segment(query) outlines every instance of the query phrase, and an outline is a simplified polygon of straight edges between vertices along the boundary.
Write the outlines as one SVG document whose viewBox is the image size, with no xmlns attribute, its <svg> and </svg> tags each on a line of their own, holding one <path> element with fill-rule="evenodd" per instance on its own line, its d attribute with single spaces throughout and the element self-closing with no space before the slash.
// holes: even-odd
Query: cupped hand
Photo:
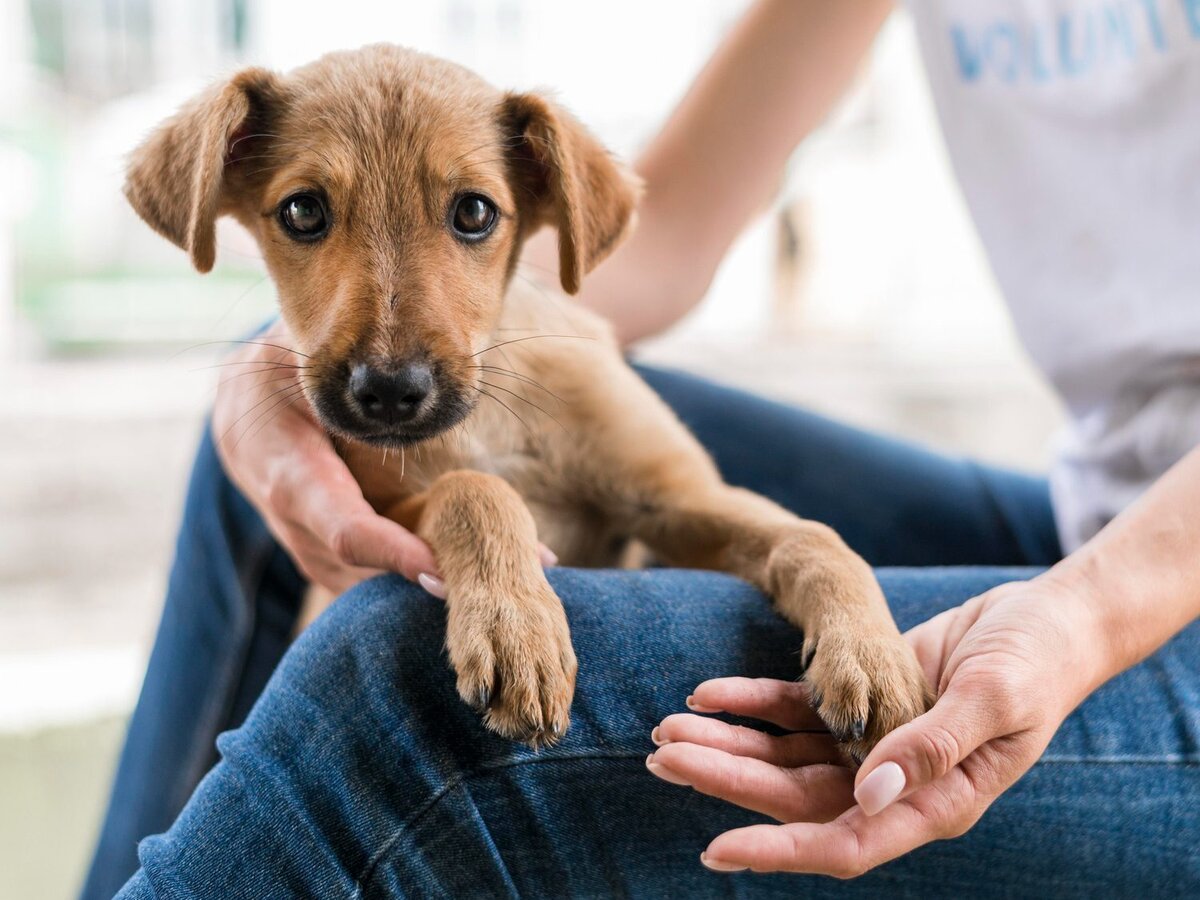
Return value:
<svg viewBox="0 0 1200 900">
<path fill-rule="evenodd" d="M 1103 643 L 1085 604 L 1072 592 L 1046 578 L 1003 585 L 923 623 L 906 634 L 939 697 L 929 712 L 885 736 L 856 772 L 840 758 L 834 742 L 812 710 L 805 685 L 767 679 L 721 678 L 702 683 L 687 701 L 694 713 L 724 712 L 768 722 L 788 731 L 781 737 L 694 714 L 669 715 L 651 734 L 657 748 L 646 763 L 655 775 L 769 816 L 781 822 L 734 829 L 715 838 L 701 856 L 702 863 L 717 871 L 789 871 L 853 877 L 931 841 L 961 835 L 975 823 L 995 799 L 1034 764 L 1067 714 L 1103 680 L 1104 661 L 1096 658 Z"/>
<path fill-rule="evenodd" d="M 415 581 L 422 573 L 437 578 L 436 564 L 428 545 L 410 532 L 375 512 L 314 415 L 300 386 L 299 376 L 305 371 L 306 358 L 292 350 L 292 338 L 280 322 L 261 335 L 245 343 L 224 362 L 212 418 L 215 444 L 225 470 L 308 579 L 338 594 L 380 571 L 397 572 Z"/>
</svg>

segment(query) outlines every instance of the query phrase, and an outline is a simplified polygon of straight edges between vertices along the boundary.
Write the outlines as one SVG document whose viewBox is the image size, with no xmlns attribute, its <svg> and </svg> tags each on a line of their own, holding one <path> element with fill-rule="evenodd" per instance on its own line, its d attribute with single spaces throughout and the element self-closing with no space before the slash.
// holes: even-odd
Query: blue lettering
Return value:
<svg viewBox="0 0 1200 900">
<path fill-rule="evenodd" d="M 1035 82 L 1044 82 L 1049 80 L 1052 75 L 1046 60 L 1045 44 L 1047 36 L 1042 27 L 1032 29 L 1030 36 L 1029 57 L 1031 75 Z"/>
<path fill-rule="evenodd" d="M 1158 6 L 1158 0 L 1140 0 L 1147 22 L 1147 26 L 1155 47 L 1162 52 L 1166 49 L 1166 40 Z"/>
<path fill-rule="evenodd" d="M 1010 83 L 1015 81 L 1018 74 L 1020 55 L 1020 41 L 1015 26 L 1009 23 L 997 23 L 990 28 L 984 37 L 984 56 L 992 66 L 1001 80 Z M 1007 50 L 1003 50 L 1003 44 L 1007 44 Z M 1002 45 L 998 53 L 997 46 Z"/>
<path fill-rule="evenodd" d="M 1125 59 L 1133 59 L 1135 55 L 1135 47 L 1134 38 L 1126 7 L 1113 5 L 1104 9 L 1103 33 L 1104 55 L 1105 59 L 1112 59 L 1119 53 L 1123 53 Z"/>
<path fill-rule="evenodd" d="M 1094 64 L 1095 40 L 1094 16 L 1089 13 L 1085 16 L 1086 28 L 1084 34 L 1084 50 L 1081 56 L 1076 57 L 1074 52 L 1072 34 L 1074 24 L 1071 16 L 1066 14 L 1060 16 L 1057 23 L 1059 56 L 1060 64 L 1063 73 L 1068 76 L 1077 76 L 1087 71 Z"/>
<path fill-rule="evenodd" d="M 969 38 L 964 29 L 956 25 L 951 28 L 951 34 L 961 77 L 968 82 L 978 80 L 982 70 L 982 60 L 979 52 L 971 47 Z"/>
<path fill-rule="evenodd" d="M 1200 0 L 1182 0 L 1187 18 L 1193 37 L 1200 38 Z"/>
</svg>

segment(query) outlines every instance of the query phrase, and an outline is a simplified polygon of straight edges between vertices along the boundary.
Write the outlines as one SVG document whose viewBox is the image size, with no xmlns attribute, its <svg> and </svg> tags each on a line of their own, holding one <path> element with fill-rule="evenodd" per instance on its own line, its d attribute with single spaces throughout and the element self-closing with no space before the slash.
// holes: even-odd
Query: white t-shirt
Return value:
<svg viewBox="0 0 1200 900">
<path fill-rule="evenodd" d="M 1050 479 L 1061 541 L 1068 553 L 1087 539 L 1200 441 L 1200 0 L 908 0 L 954 169 L 1023 343 L 1065 400 L 1070 417 Z"/>
</svg>

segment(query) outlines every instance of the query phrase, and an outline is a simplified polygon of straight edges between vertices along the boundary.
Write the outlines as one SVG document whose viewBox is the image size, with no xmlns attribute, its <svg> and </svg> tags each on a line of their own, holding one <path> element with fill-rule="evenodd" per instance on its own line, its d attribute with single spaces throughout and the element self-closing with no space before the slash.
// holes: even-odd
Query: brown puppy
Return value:
<svg viewBox="0 0 1200 900">
<path fill-rule="evenodd" d="M 911 651 L 898 633 L 870 568 L 826 526 L 800 519 L 760 496 L 724 485 L 706 453 L 653 392 L 627 367 L 605 323 L 560 296 L 513 278 L 522 242 L 544 224 L 558 228 L 562 286 L 569 294 L 630 228 L 637 197 L 636 183 L 572 117 L 538 95 L 501 93 L 458 66 L 395 47 L 381 45 L 327 56 L 284 77 L 261 69 L 246 69 L 189 104 L 138 147 L 129 167 L 126 195 L 147 223 L 188 252 L 202 273 L 214 265 L 214 220 L 232 214 L 256 237 L 278 290 L 283 317 L 295 336 L 303 390 L 375 508 L 428 540 L 443 572 L 448 595 L 448 648 L 462 698 L 484 711 L 487 725 L 501 734 L 536 744 L 554 742 L 567 728 L 577 666 L 563 609 L 538 564 L 538 536 L 569 565 L 613 566 L 634 539 L 671 564 L 725 570 L 758 585 L 803 633 L 803 664 L 824 721 L 855 757 L 929 706 L 930 691 Z"/>
</svg>

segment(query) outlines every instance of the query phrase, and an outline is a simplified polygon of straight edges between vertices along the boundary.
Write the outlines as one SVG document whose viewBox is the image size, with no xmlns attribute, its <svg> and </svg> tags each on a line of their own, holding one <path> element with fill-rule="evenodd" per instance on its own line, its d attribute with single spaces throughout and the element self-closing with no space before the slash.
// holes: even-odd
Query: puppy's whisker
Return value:
<svg viewBox="0 0 1200 900">
<path fill-rule="evenodd" d="M 237 427 L 249 416 L 265 404 L 299 386 L 294 384 L 285 384 L 269 393 L 260 399 L 240 415 L 227 427 L 218 440 L 218 444 L 226 440 Z"/>
<path fill-rule="evenodd" d="M 277 369 L 299 370 L 313 367 L 291 364 L 280 361 L 266 360 L 233 360 L 209 365 L 190 368 L 189 372 L 198 372 L 234 366 L 259 365 L 266 367 L 255 371 L 267 371 Z"/>
<path fill-rule="evenodd" d="M 274 409 L 283 400 L 297 392 L 303 392 L 303 386 L 295 384 L 287 384 L 262 398 L 234 421 L 221 436 L 217 443 L 221 443 L 229 437 L 233 430 L 255 411 L 270 401 L 275 401 L 245 426 L 241 433 L 234 442 L 233 447 L 236 448 L 252 427 L 261 420 L 262 416 Z"/>
<path fill-rule="evenodd" d="M 566 327 L 576 327 L 576 323 L 571 320 L 559 299 L 546 290 L 544 286 L 536 281 L 519 272 L 514 272 L 515 277 L 519 278 L 532 287 L 548 300 L 562 318 Z"/>
<path fill-rule="evenodd" d="M 477 392 L 483 396 L 490 398 L 501 406 L 517 419 L 532 437 L 537 435 L 534 431 L 522 417 L 503 401 L 486 391 L 480 388 L 476 388 Z"/>
<path fill-rule="evenodd" d="M 553 276 L 557 276 L 558 273 L 548 267 L 537 264 L 523 259 L 519 259 L 517 265 L 539 270 L 540 271 Z"/>
<path fill-rule="evenodd" d="M 254 345 L 271 348 L 295 355 L 309 360 L 310 356 L 292 348 L 269 342 L 245 339 L 243 340 L 216 340 L 203 342 L 186 347 L 173 356 L 178 356 L 185 352 L 203 347 L 224 344 Z"/>
<path fill-rule="evenodd" d="M 332 165 L 332 161 L 325 151 L 320 147 L 275 133 L 262 132 L 240 137 L 230 145 L 230 151 L 243 141 L 254 139 L 260 139 L 286 141 L 291 144 L 303 147 L 318 155 L 328 164 Z M 260 156 L 274 155 L 283 158 L 291 155 L 283 150 L 273 150 L 268 147 L 266 152 L 255 155 Z M 252 157 L 234 158 L 230 160 L 231 164 L 236 164 Z M 325 116 L 320 116 L 322 120 L 329 121 Z"/>
<path fill-rule="evenodd" d="M 282 136 L 275 133 L 261 132 L 239 136 L 237 139 L 230 143 L 229 148 L 232 151 L 236 146 L 244 141 L 260 138 L 279 138 Z"/>
<path fill-rule="evenodd" d="M 508 377 L 540 390 L 552 397 L 560 403 L 567 404 L 564 399 L 529 376 L 496 366 L 488 365 L 479 365 L 468 367 L 484 371 L 491 375 Z"/>
<path fill-rule="evenodd" d="M 289 373 L 279 375 L 274 375 L 257 381 L 250 384 L 243 392 L 243 394 L 253 390 L 255 386 L 262 386 L 274 384 L 285 380 L 290 379 L 299 383 L 299 380 L 295 373 Z M 241 378 L 250 373 L 241 373 L 229 377 L 227 381 L 231 382 L 236 379 Z"/>
<path fill-rule="evenodd" d="M 259 432 L 276 417 L 282 412 L 296 402 L 304 392 L 302 387 L 298 391 L 291 394 L 286 398 L 286 402 L 281 401 L 267 411 L 265 420 L 260 423 L 254 433 L 255 435 Z M 246 433 L 243 431 L 243 435 L 237 439 L 234 444 L 235 449 L 242 439 L 246 437 Z"/>
<path fill-rule="evenodd" d="M 504 392 L 534 408 L 554 421 L 565 433 L 569 434 L 569 432 L 559 419 L 534 402 L 518 393 L 503 387 L 481 380 L 479 383 L 495 390 L 499 390 Z"/>
<path fill-rule="evenodd" d="M 469 171 L 475 167 L 503 162 L 516 163 L 532 163 L 543 166 L 548 165 L 543 161 L 534 157 L 514 156 L 510 154 L 491 158 L 470 160 L 457 170 L 458 172 Z"/>
<path fill-rule="evenodd" d="M 536 339 L 553 338 L 575 339 L 588 340 L 597 340 L 594 337 L 585 335 L 547 334 L 538 334 L 504 341 L 494 344 L 475 353 L 471 354 L 469 358 L 474 358 L 485 353 L 495 350 L 508 345 Z"/>
<path fill-rule="evenodd" d="M 526 136 L 518 134 L 498 141 L 492 140 L 479 145 L 453 158 L 447 165 L 447 169 L 452 169 L 468 157 L 475 153 L 498 144 L 502 148 L 514 148 L 519 146 L 524 140 Z"/>
</svg>

